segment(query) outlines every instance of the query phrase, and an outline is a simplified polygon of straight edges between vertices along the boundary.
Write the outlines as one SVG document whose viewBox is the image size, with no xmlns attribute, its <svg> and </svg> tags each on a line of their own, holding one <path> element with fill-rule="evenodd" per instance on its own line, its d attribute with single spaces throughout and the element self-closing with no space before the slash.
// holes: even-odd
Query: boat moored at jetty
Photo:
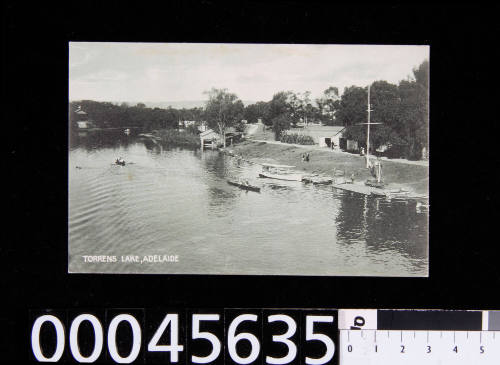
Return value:
<svg viewBox="0 0 500 365">
<path fill-rule="evenodd" d="M 296 166 L 287 165 L 283 165 L 263 163 L 262 166 L 262 171 L 258 176 L 262 178 L 267 178 L 288 181 L 302 181 L 303 175 L 294 173 L 292 169 Z"/>
<path fill-rule="evenodd" d="M 307 184 L 311 183 L 314 185 L 326 185 L 331 184 L 333 183 L 333 179 L 329 177 L 315 175 L 311 175 L 307 176 L 303 176 L 301 181 Z"/>
</svg>

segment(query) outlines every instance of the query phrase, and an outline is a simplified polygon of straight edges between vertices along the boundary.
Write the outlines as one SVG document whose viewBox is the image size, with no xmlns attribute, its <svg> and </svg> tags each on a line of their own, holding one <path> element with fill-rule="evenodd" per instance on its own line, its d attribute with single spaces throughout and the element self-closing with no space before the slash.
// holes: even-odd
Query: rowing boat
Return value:
<svg viewBox="0 0 500 365">
<path fill-rule="evenodd" d="M 239 187 L 240 189 L 252 191 L 256 192 L 260 192 L 260 187 L 249 185 L 245 183 L 238 182 L 229 180 L 227 180 L 227 183 L 231 185 Z"/>
<path fill-rule="evenodd" d="M 307 183 L 305 184 L 311 183 L 315 185 L 327 185 L 332 183 L 333 181 L 333 179 L 326 177 L 311 177 L 306 176 L 302 178 L 302 182 Z"/>
</svg>

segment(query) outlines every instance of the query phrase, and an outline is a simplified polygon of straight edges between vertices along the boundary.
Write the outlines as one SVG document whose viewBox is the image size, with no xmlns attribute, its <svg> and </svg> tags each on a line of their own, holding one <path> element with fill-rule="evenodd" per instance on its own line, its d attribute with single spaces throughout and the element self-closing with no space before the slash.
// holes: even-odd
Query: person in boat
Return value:
<svg viewBox="0 0 500 365">
<path fill-rule="evenodd" d="M 125 162 L 122 157 L 118 157 L 120 158 L 116 159 L 115 163 L 118 165 L 120 165 L 124 166 L 125 164 Z"/>
</svg>

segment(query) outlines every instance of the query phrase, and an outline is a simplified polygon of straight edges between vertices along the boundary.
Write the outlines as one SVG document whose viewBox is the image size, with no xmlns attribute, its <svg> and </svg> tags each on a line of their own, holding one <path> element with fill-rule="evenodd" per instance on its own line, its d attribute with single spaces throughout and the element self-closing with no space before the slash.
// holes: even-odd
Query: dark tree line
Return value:
<svg viewBox="0 0 500 365">
<path fill-rule="evenodd" d="M 150 131 L 156 129 L 162 129 L 177 128 L 179 121 L 190 120 L 199 121 L 203 121 L 203 108 L 179 109 L 169 108 L 165 109 L 155 108 L 147 108 L 145 104 L 139 103 L 134 106 L 129 106 L 126 102 L 119 105 L 108 102 L 100 102 L 88 100 L 71 102 L 69 108 L 69 116 L 70 122 L 75 123 L 76 121 L 86 119 L 92 122 L 97 128 L 115 128 L 138 127 L 145 131 Z M 76 113 L 79 107 L 87 114 L 83 116 Z"/>
<path fill-rule="evenodd" d="M 391 84 L 385 81 L 377 81 L 372 84 L 370 90 L 370 98 L 372 111 L 371 116 L 371 122 L 383 124 L 372 127 L 370 131 L 370 142 L 374 149 L 383 145 L 397 147 L 401 150 L 406 157 L 413 159 L 421 159 L 423 147 L 428 148 L 429 110 L 429 61 L 424 61 L 421 65 L 413 70 L 413 78 L 401 81 L 398 85 Z M 363 143 L 366 139 L 366 126 L 357 124 L 367 122 L 367 87 L 352 86 L 345 89 L 340 101 L 339 107 L 336 113 L 336 117 L 346 128 L 345 136 Z"/>
</svg>

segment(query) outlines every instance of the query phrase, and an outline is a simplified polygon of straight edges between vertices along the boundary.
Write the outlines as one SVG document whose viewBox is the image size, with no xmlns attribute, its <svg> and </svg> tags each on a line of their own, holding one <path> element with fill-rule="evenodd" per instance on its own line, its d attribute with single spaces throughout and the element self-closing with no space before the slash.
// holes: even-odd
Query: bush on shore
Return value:
<svg viewBox="0 0 500 365">
<path fill-rule="evenodd" d="M 307 145 L 311 145 L 315 144 L 314 140 L 311 136 L 294 133 L 292 134 L 282 134 L 280 140 L 284 143 L 296 144 Z"/>
<path fill-rule="evenodd" d="M 200 145 L 200 139 L 198 135 L 190 133 L 186 131 L 179 131 L 175 129 L 164 129 L 157 131 L 156 135 L 161 138 L 162 143 L 177 145 L 197 147 Z"/>
</svg>

